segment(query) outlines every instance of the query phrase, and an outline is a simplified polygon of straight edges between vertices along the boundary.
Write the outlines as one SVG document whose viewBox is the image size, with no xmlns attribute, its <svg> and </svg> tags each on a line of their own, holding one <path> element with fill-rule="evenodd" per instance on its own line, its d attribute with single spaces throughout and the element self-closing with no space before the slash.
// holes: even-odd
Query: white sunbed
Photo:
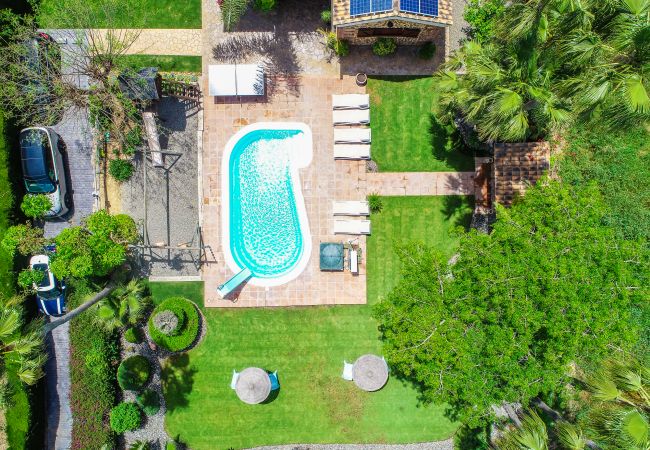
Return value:
<svg viewBox="0 0 650 450">
<path fill-rule="evenodd" d="M 368 216 L 370 213 L 369 205 L 367 201 L 333 201 L 333 215 L 352 216 Z"/>
<path fill-rule="evenodd" d="M 370 145 L 366 144 L 334 144 L 334 159 L 357 160 L 367 160 L 371 159 L 370 149 Z"/>
<path fill-rule="evenodd" d="M 333 121 L 334 125 L 347 125 L 366 124 L 370 124 L 370 111 L 367 109 L 362 110 L 358 109 L 355 110 L 350 109 L 346 110 L 333 110 Z"/>
<path fill-rule="evenodd" d="M 369 235 L 371 232 L 371 224 L 370 220 L 334 220 L 334 234 L 364 235 Z"/>
<path fill-rule="evenodd" d="M 344 367 L 342 375 L 342 378 L 347 381 L 352 381 L 353 379 L 353 364 L 349 363 L 348 362 L 344 360 Z"/>
<path fill-rule="evenodd" d="M 350 272 L 356 276 L 359 272 L 359 261 L 358 254 L 357 250 L 351 249 L 349 253 L 350 261 Z"/>
<path fill-rule="evenodd" d="M 349 143 L 347 144 L 362 143 L 369 144 L 371 141 L 371 128 L 334 128 L 334 142 L 337 143 Z"/>
<path fill-rule="evenodd" d="M 333 109 L 337 110 L 338 109 L 344 110 L 345 109 L 367 109 L 370 107 L 368 94 L 345 94 L 341 95 L 332 95 Z"/>
</svg>

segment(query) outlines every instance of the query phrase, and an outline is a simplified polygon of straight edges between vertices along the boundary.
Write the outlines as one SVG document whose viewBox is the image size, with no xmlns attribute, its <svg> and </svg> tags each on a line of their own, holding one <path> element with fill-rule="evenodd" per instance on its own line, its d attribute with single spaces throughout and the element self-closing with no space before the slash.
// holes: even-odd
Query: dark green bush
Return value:
<svg viewBox="0 0 650 450">
<path fill-rule="evenodd" d="M 138 404 L 142 409 L 146 415 L 150 416 L 155 414 L 159 411 L 160 407 L 160 399 L 158 393 L 150 389 L 146 389 L 135 398 Z"/>
<path fill-rule="evenodd" d="M 391 38 L 381 37 L 373 44 L 372 49 L 373 53 L 378 56 L 387 56 L 394 53 L 397 49 L 397 45 L 395 39 Z"/>
<path fill-rule="evenodd" d="M 142 342 L 142 333 L 139 329 L 134 327 L 130 327 L 125 331 L 124 336 L 125 340 L 130 343 L 137 344 L 141 342 Z"/>
<path fill-rule="evenodd" d="M 112 159 L 109 163 L 109 173 L 115 180 L 119 182 L 123 182 L 129 180 L 133 174 L 134 167 L 131 161 L 119 159 Z"/>
<path fill-rule="evenodd" d="M 195 304 L 185 298 L 179 297 L 173 297 L 165 300 L 155 308 L 150 317 L 148 325 L 149 329 L 149 334 L 156 344 L 170 351 L 180 351 L 186 349 L 195 341 L 198 334 L 199 326 L 199 315 Z M 184 315 L 185 319 L 182 326 L 174 335 L 168 336 L 158 330 L 153 322 L 153 318 L 159 313 L 166 310 L 177 311 L 181 310 Z"/>
<path fill-rule="evenodd" d="M 336 55 L 340 57 L 344 57 L 348 55 L 350 51 L 348 42 L 344 40 L 338 39 L 335 33 L 331 32 L 327 32 L 323 30 L 319 30 L 324 37 L 325 35 L 327 47 L 331 49 Z"/>
<path fill-rule="evenodd" d="M 435 55 L 436 50 L 436 46 L 434 42 L 425 42 L 420 48 L 418 52 L 418 55 L 420 59 L 428 60 L 432 59 Z"/>
<path fill-rule="evenodd" d="M 253 0 L 253 8 L 256 10 L 263 12 L 269 12 L 275 9 L 276 4 L 276 0 Z"/>
<path fill-rule="evenodd" d="M 114 435 L 105 419 L 116 402 L 116 375 L 115 366 L 119 360 L 119 348 L 117 335 L 98 328 L 91 314 L 82 314 L 70 322 L 70 335 L 71 347 L 70 354 L 71 388 L 70 399 L 73 419 L 72 440 L 72 449 L 98 449 L 106 445 L 112 449 L 114 442 Z M 92 286 L 88 281 L 73 280 L 68 282 L 68 303 L 71 310 L 101 288 Z"/>
<path fill-rule="evenodd" d="M 148 380 L 151 373 L 151 365 L 146 357 L 139 355 L 134 355 L 121 362 L 118 368 L 117 375 L 118 383 L 123 390 L 128 390 L 139 391 Z"/>
<path fill-rule="evenodd" d="M 113 408 L 110 413 L 110 421 L 111 429 L 120 435 L 126 431 L 131 431 L 139 428 L 142 421 L 142 417 L 140 409 L 135 403 L 129 402 L 123 402 Z"/>
<path fill-rule="evenodd" d="M 25 216 L 35 219 L 41 218 L 52 209 L 53 205 L 52 202 L 48 196 L 44 194 L 37 194 L 35 195 L 29 194 L 24 196 L 20 207 Z"/>
<path fill-rule="evenodd" d="M 367 199 L 371 213 L 377 213 L 381 211 L 383 207 L 383 203 L 382 199 L 380 195 L 376 193 L 372 193 L 367 196 Z"/>
</svg>

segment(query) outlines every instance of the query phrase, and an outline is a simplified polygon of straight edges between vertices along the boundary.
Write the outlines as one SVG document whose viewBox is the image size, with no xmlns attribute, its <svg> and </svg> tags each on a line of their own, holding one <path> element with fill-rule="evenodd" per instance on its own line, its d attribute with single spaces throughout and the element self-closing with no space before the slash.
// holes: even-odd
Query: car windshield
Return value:
<svg viewBox="0 0 650 450">
<path fill-rule="evenodd" d="M 51 151 L 47 134 L 45 131 L 37 129 L 28 129 L 22 131 L 20 135 L 21 158 L 26 190 L 30 193 L 38 194 L 41 193 L 51 193 L 55 191 L 55 174 Z"/>
<path fill-rule="evenodd" d="M 50 279 L 49 268 L 47 264 L 36 264 L 31 268 L 35 271 L 39 271 L 43 273 L 43 276 L 37 287 L 40 288 L 46 288 L 50 286 Z"/>
<path fill-rule="evenodd" d="M 57 288 L 54 288 L 48 291 L 42 291 L 38 292 L 38 296 L 44 299 L 48 300 L 55 299 L 61 295 L 61 291 Z"/>
</svg>

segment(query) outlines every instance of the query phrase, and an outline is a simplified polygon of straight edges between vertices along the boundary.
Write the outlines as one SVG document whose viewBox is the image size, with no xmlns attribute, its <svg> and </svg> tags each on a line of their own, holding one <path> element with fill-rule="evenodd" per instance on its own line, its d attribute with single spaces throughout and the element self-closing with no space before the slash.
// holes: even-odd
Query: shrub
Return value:
<svg viewBox="0 0 650 450">
<path fill-rule="evenodd" d="M 189 347 L 195 340 L 198 334 L 199 326 L 199 315 L 195 304 L 185 298 L 179 297 L 173 297 L 167 299 L 155 308 L 150 317 L 148 325 L 150 335 L 154 342 L 164 348 L 170 351 L 180 351 Z M 178 311 L 181 311 L 185 319 L 175 334 L 170 336 L 166 335 L 157 329 L 153 320 L 161 311 L 172 311 L 178 316 Z"/>
<path fill-rule="evenodd" d="M 51 210 L 53 206 L 52 202 L 48 196 L 44 194 L 38 194 L 36 195 L 25 195 L 20 207 L 25 216 L 35 219 L 43 218 L 47 212 Z"/>
<path fill-rule="evenodd" d="M 176 450 L 179 448 L 175 441 L 170 441 L 166 443 L 165 450 Z"/>
<path fill-rule="evenodd" d="M 128 390 L 139 391 L 148 380 L 151 372 L 151 365 L 146 357 L 139 355 L 135 355 L 126 359 L 119 365 L 117 375 L 118 383 L 123 390 Z"/>
<path fill-rule="evenodd" d="M 160 399 L 158 393 L 155 391 L 150 389 L 146 389 L 135 398 L 138 404 L 142 409 L 146 415 L 150 416 L 154 415 L 159 411 L 160 407 Z"/>
<path fill-rule="evenodd" d="M 24 289 L 31 290 L 33 289 L 35 284 L 37 285 L 44 279 L 45 273 L 44 271 L 40 270 L 23 269 L 18 276 L 17 282 L 20 287 Z"/>
<path fill-rule="evenodd" d="M 109 173 L 115 180 L 119 182 L 123 182 L 129 180 L 133 174 L 134 168 L 133 164 L 129 160 L 116 159 L 112 159 L 109 164 Z"/>
<path fill-rule="evenodd" d="M 324 23 L 329 24 L 331 23 L 332 19 L 332 14 L 330 9 L 326 9 L 321 12 L 321 19 Z"/>
<path fill-rule="evenodd" d="M 435 55 L 436 50 L 436 46 L 434 42 L 425 42 L 420 48 L 418 52 L 418 55 L 420 59 L 428 60 L 433 58 Z"/>
<path fill-rule="evenodd" d="M 16 249 L 21 255 L 26 256 L 42 251 L 45 241 L 42 228 L 38 227 L 33 227 L 28 223 L 13 226 L 7 229 L 1 243 L 3 249 L 12 256 L 15 256 Z"/>
<path fill-rule="evenodd" d="M 138 440 L 129 446 L 129 450 L 150 450 L 151 446 L 150 442 Z"/>
<path fill-rule="evenodd" d="M 276 4 L 276 0 L 254 0 L 253 3 L 253 8 L 256 10 L 263 12 L 269 12 L 273 10 L 275 8 Z"/>
<path fill-rule="evenodd" d="M 113 449 L 114 435 L 106 418 L 115 404 L 116 395 L 116 373 L 115 366 L 119 360 L 119 348 L 116 334 L 98 329 L 92 315 L 82 314 L 70 322 L 70 333 L 71 349 L 70 353 L 71 387 L 70 399 L 73 418 L 72 449 L 99 449 L 105 445 Z M 97 290 L 85 281 L 72 280 L 68 284 L 68 300 L 70 309 L 79 305 Z"/>
<path fill-rule="evenodd" d="M 141 331 L 137 328 L 134 327 L 130 327 L 125 331 L 124 336 L 125 340 L 130 343 L 137 344 L 141 342 L 142 342 L 143 337 Z"/>
<path fill-rule="evenodd" d="M 111 429 L 120 435 L 126 431 L 131 431 L 139 428 L 141 424 L 142 420 L 141 412 L 139 408 L 135 403 L 129 402 L 122 402 L 113 408 L 110 413 L 110 421 Z"/>
<path fill-rule="evenodd" d="M 505 0 L 469 0 L 466 5 L 464 11 L 464 17 L 470 26 L 469 31 L 470 38 L 482 43 L 489 41 L 495 34 L 495 28 L 505 9 Z"/>
<path fill-rule="evenodd" d="M 348 55 L 350 51 L 348 42 L 344 40 L 338 39 L 335 33 L 326 31 L 322 29 L 318 31 L 325 37 L 327 47 L 331 49 L 336 55 L 340 57 L 344 57 Z"/>
<path fill-rule="evenodd" d="M 123 153 L 127 155 L 134 155 L 137 149 L 142 143 L 142 130 L 139 125 L 134 127 L 126 133 L 125 137 L 125 141 L 123 149 Z"/>
<path fill-rule="evenodd" d="M 383 208 L 383 201 L 380 195 L 376 193 L 372 193 L 367 196 L 367 200 L 369 204 L 369 208 L 372 213 L 376 213 L 380 212 Z"/>
<path fill-rule="evenodd" d="M 386 56 L 394 53 L 397 49 L 397 45 L 395 39 L 391 38 L 381 37 L 373 44 L 372 49 L 373 53 L 378 56 Z"/>
</svg>

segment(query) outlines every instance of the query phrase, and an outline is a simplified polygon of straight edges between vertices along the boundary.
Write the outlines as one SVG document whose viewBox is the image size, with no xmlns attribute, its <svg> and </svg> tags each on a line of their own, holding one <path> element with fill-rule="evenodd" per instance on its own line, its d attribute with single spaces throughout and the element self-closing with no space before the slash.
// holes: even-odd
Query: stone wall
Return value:
<svg viewBox="0 0 650 450">
<path fill-rule="evenodd" d="M 337 36 L 340 39 L 344 39 L 355 45 L 372 45 L 379 37 L 359 37 L 359 30 L 363 28 L 395 29 L 395 30 L 404 28 L 411 29 L 419 29 L 420 31 L 417 37 L 387 36 L 394 38 L 399 45 L 416 45 L 431 41 L 435 42 L 439 48 L 444 49 L 445 41 L 445 26 L 428 25 L 400 20 L 392 19 L 369 23 L 363 23 L 336 28 Z M 393 27 L 388 27 L 390 22 Z"/>
</svg>

